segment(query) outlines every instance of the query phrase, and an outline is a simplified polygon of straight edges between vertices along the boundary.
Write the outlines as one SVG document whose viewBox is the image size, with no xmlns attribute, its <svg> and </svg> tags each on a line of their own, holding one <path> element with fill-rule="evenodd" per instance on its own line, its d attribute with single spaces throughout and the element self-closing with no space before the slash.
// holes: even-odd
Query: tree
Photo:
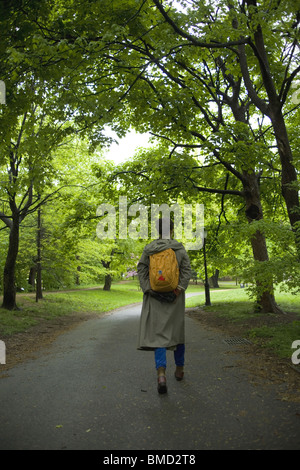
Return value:
<svg viewBox="0 0 300 470">
<path fill-rule="evenodd" d="M 45 88 L 38 86 L 29 87 L 24 83 L 24 89 L 17 87 L 12 100 L 9 94 L 7 108 L 2 114 L 2 133 L 0 170 L 2 183 L 1 195 L 3 203 L 3 209 L 0 213 L 0 220 L 9 228 L 9 243 L 4 272 L 4 288 L 3 307 L 9 309 L 15 308 L 15 267 L 19 246 L 19 237 L 20 225 L 27 216 L 37 210 L 51 197 L 51 192 L 45 195 L 45 188 L 50 182 L 53 172 L 51 165 L 52 151 L 69 133 L 69 127 L 62 128 L 61 123 L 55 123 L 56 118 L 51 116 L 39 107 L 39 101 L 44 98 Z M 44 197 L 39 198 L 43 189 Z M 56 193 L 58 189 L 54 189 L 52 195 Z"/>
<path fill-rule="evenodd" d="M 296 243 L 299 244 L 299 235 L 297 235 L 300 220 L 299 189 L 296 170 L 286 124 L 286 113 L 290 111 L 289 101 L 292 85 L 300 71 L 299 58 L 298 28 L 300 20 L 297 2 L 259 2 L 255 0 L 235 1 L 228 3 L 222 1 L 213 2 L 210 8 L 207 2 L 203 2 L 202 8 L 197 9 L 196 2 L 192 2 L 192 10 L 197 19 L 193 26 L 197 31 L 196 35 L 191 34 L 179 24 L 174 21 L 164 8 L 159 0 L 152 0 L 166 21 L 178 35 L 196 47 L 201 49 L 218 50 L 220 68 L 223 73 L 223 78 L 234 85 L 235 90 L 238 94 L 242 77 L 247 94 L 247 98 L 262 117 L 268 117 L 273 129 L 281 164 L 281 187 L 291 225 L 296 235 Z M 212 10 L 216 11 L 213 25 L 217 32 L 218 37 L 213 38 L 212 21 Z M 238 74 L 233 74 L 232 63 L 238 69 Z M 201 16 L 206 11 L 208 22 Z M 240 75 L 239 80 L 234 79 L 234 75 Z M 245 106 L 245 101 L 241 103 Z"/>
<path fill-rule="evenodd" d="M 54 151 L 71 134 L 82 134 L 91 132 L 96 121 L 98 128 L 91 138 L 93 144 L 105 140 L 101 132 L 99 118 L 105 123 L 105 119 L 100 111 L 92 116 L 88 98 L 89 84 L 85 79 L 84 71 L 89 63 L 82 58 L 82 45 L 79 40 L 76 44 L 69 43 L 62 38 L 47 38 L 44 32 L 50 32 L 51 20 L 59 22 L 60 2 L 34 1 L 22 6 L 13 2 L 1 3 L 0 23 L 3 39 L 0 46 L 1 77 L 6 83 L 6 106 L 0 109 L 0 119 L 1 155 L 0 159 L 1 193 L 3 208 L 0 213 L 0 219 L 9 231 L 9 242 L 3 278 L 4 288 L 3 307 L 10 309 L 16 308 L 15 297 L 15 269 L 19 246 L 20 225 L 28 215 L 39 209 L 51 196 L 51 190 L 45 195 L 45 187 L 50 187 L 53 174 L 52 161 Z M 100 94 L 107 105 L 109 101 L 106 95 Z M 55 187 L 52 193 L 58 192 Z"/>
</svg>

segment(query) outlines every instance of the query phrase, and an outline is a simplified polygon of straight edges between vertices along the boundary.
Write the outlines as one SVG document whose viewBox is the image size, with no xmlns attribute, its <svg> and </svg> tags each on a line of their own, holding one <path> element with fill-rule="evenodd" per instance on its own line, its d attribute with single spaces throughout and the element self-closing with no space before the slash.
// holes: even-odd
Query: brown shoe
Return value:
<svg viewBox="0 0 300 470">
<path fill-rule="evenodd" d="M 167 393 L 167 390 L 166 377 L 162 375 L 161 374 L 158 378 L 158 392 L 159 394 L 163 394 Z"/>
<path fill-rule="evenodd" d="M 179 381 L 183 380 L 184 374 L 183 367 L 181 367 L 177 366 L 175 372 L 175 374 L 174 374 L 177 381 Z"/>
</svg>

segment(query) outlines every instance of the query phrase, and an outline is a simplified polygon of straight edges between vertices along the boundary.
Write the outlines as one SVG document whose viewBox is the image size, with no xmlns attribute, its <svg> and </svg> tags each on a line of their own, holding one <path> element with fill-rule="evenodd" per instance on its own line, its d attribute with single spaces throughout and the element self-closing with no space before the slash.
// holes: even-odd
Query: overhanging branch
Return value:
<svg viewBox="0 0 300 470">
<path fill-rule="evenodd" d="M 242 44 L 246 44 L 248 42 L 248 38 L 243 38 L 239 40 L 234 41 L 230 41 L 222 43 L 215 41 L 209 43 L 200 41 L 192 35 L 184 31 L 172 20 L 163 7 L 159 0 L 153 0 L 153 2 L 164 18 L 167 21 L 177 34 L 186 39 L 196 46 L 200 47 L 209 48 L 220 48 L 237 46 Z"/>
<path fill-rule="evenodd" d="M 189 176 L 188 180 L 192 183 L 193 187 L 199 191 L 200 192 L 207 192 L 216 194 L 229 195 L 235 195 L 240 197 L 244 197 L 244 193 L 242 191 L 234 190 L 223 189 L 209 188 L 204 187 L 196 185 L 193 180 Z"/>
</svg>

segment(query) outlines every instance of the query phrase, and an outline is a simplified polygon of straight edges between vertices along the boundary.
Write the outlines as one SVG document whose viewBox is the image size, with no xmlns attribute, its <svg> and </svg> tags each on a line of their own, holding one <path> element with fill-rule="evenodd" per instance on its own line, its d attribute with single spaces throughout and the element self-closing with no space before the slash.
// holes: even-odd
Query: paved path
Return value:
<svg viewBox="0 0 300 470">
<path fill-rule="evenodd" d="M 153 353 L 136 351 L 137 334 L 140 305 L 117 310 L 114 314 L 84 322 L 74 329 L 59 336 L 51 346 L 39 352 L 35 359 L 29 360 L 9 370 L 8 377 L 0 379 L 0 450 L 38 449 L 127 450 L 177 450 L 228 449 L 300 449 L 300 414 L 298 405 L 280 401 L 275 390 L 263 389 L 250 383 L 246 372 L 238 367 L 239 349 L 223 343 L 223 335 L 203 328 L 200 323 L 190 318 L 186 318 L 186 376 L 184 382 L 176 382 L 173 376 L 174 367 L 172 353 L 168 351 L 168 395 L 159 396 L 157 392 Z"/>
</svg>

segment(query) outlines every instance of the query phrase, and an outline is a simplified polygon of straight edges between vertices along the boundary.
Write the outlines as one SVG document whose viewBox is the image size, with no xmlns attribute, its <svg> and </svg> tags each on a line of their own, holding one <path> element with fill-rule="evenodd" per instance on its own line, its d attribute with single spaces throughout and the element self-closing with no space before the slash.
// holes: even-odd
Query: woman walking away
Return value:
<svg viewBox="0 0 300 470">
<path fill-rule="evenodd" d="M 144 294 L 139 328 L 138 343 L 138 349 L 155 351 L 155 364 L 157 372 L 158 393 L 167 393 L 166 372 L 167 363 L 166 358 L 166 350 L 173 350 L 176 368 L 174 377 L 179 381 L 183 379 L 184 373 L 185 343 L 185 330 L 184 326 L 185 310 L 185 291 L 188 286 L 191 275 L 190 261 L 184 246 L 173 238 L 173 223 L 169 218 L 166 223 L 170 224 L 169 238 L 162 238 L 165 229 L 166 219 L 159 219 L 158 224 L 159 239 L 152 242 L 145 247 L 137 268 L 141 288 Z"/>
</svg>

